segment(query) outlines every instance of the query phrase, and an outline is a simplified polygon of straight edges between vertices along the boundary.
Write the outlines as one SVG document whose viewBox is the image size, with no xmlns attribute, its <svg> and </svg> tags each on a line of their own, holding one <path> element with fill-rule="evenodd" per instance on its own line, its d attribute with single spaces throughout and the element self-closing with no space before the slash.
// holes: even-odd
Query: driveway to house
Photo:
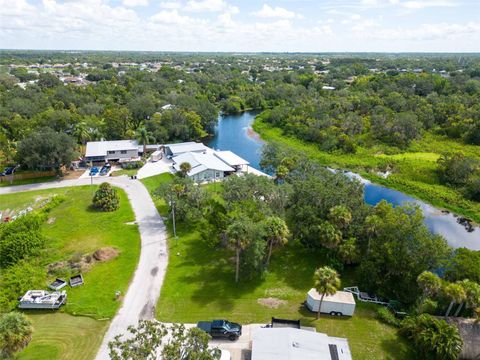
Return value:
<svg viewBox="0 0 480 360">
<path fill-rule="evenodd" d="M 155 308 L 163 282 L 168 261 L 166 228 L 147 190 L 142 183 L 136 180 L 131 180 L 125 176 L 118 177 L 107 177 L 93 180 L 94 184 L 106 182 L 125 190 L 132 206 L 141 236 L 141 249 L 140 258 L 132 281 L 125 296 L 121 307 L 113 319 L 105 335 L 101 346 L 97 354 L 96 360 L 109 359 L 108 343 L 118 334 L 125 333 L 128 326 L 137 324 L 140 319 L 153 319 L 155 315 Z M 0 194 L 9 194 L 18 192 L 87 185 L 91 184 L 91 178 L 85 179 L 66 180 L 44 183 L 23 185 L 7 187 L 0 187 Z"/>
</svg>

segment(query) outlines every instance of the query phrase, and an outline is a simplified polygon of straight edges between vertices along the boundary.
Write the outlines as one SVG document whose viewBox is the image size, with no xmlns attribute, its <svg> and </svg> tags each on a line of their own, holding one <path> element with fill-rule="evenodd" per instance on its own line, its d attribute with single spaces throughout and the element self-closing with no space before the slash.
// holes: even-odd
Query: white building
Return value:
<svg viewBox="0 0 480 360">
<path fill-rule="evenodd" d="M 214 180 L 222 180 L 227 175 L 235 172 L 235 169 L 221 160 L 211 152 L 186 152 L 172 158 L 173 164 L 173 168 L 177 171 L 181 171 L 181 163 L 190 163 L 191 169 L 186 175 L 196 182 L 200 182 Z"/>
<path fill-rule="evenodd" d="M 114 141 L 102 141 L 88 142 L 86 146 L 85 160 L 88 162 L 94 162 L 117 161 L 136 158 L 139 156 L 139 146 L 137 140 L 118 140 Z"/>
<path fill-rule="evenodd" d="M 347 339 L 331 337 L 325 334 L 306 330 L 290 328 L 262 328 L 255 331 L 253 335 L 251 360 L 350 360 L 352 359 Z"/>
</svg>

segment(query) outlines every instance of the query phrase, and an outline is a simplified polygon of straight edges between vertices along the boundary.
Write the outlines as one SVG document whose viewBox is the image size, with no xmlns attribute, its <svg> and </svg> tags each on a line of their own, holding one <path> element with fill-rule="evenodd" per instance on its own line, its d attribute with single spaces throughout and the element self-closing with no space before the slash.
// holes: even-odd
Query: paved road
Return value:
<svg viewBox="0 0 480 360">
<path fill-rule="evenodd" d="M 116 334 L 125 333 L 128 325 L 136 325 L 140 319 L 154 319 L 156 305 L 163 282 L 168 260 L 166 228 L 147 190 L 141 182 L 123 176 L 95 179 L 93 183 L 108 182 L 125 190 L 131 203 L 138 224 L 141 237 L 141 252 L 139 262 L 132 281 L 120 309 L 112 321 L 97 355 L 96 360 L 109 359 L 108 352 L 108 343 Z M 86 185 L 90 184 L 91 179 L 77 179 L 45 183 L 24 185 L 9 187 L 0 187 L 0 194 L 7 194 L 26 191 Z"/>
</svg>

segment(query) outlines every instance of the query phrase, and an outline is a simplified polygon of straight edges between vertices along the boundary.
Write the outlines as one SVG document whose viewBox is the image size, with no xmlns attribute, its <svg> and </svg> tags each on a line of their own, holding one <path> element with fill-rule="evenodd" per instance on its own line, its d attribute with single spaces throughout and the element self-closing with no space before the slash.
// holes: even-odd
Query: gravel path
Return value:
<svg viewBox="0 0 480 360">
<path fill-rule="evenodd" d="M 141 236 L 141 252 L 139 261 L 132 281 L 124 298 L 122 306 L 112 321 L 96 357 L 97 360 L 109 359 L 108 352 L 108 342 L 118 334 L 125 333 L 128 326 L 137 324 L 140 319 L 152 319 L 155 315 L 155 306 L 159 297 L 168 261 L 166 228 L 147 190 L 142 183 L 136 180 L 131 180 L 126 176 L 95 179 L 94 183 L 108 182 L 125 190 L 132 206 Z M 90 179 L 75 179 L 62 181 L 6 187 L 0 187 L 0 194 L 9 194 L 18 192 L 85 185 L 90 185 Z"/>
</svg>

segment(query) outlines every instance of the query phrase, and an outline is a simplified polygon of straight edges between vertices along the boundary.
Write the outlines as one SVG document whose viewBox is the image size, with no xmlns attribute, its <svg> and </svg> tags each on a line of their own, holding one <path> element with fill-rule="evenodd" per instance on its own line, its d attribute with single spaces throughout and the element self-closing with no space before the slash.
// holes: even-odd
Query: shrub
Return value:
<svg viewBox="0 0 480 360">
<path fill-rule="evenodd" d="M 45 239 L 40 231 L 40 227 L 43 221 L 41 216 L 37 214 L 29 214 L 19 218 L 4 226 L 2 226 L 0 234 L 0 267 L 5 267 L 13 265 L 22 259 L 28 256 L 37 254 L 39 250 L 45 245 Z"/>
<path fill-rule="evenodd" d="M 98 209 L 102 211 L 108 212 L 117 210 L 119 207 L 119 197 L 116 190 L 108 183 L 102 183 L 99 188 L 95 193 L 93 200 L 93 206 Z"/>
<path fill-rule="evenodd" d="M 423 314 L 417 317 L 410 317 L 405 319 L 402 323 L 400 333 L 413 341 L 418 352 L 423 355 L 422 359 L 449 360 L 457 360 L 461 352 L 463 343 L 458 330 L 455 326 L 449 324 L 443 320 L 435 318 L 427 314 Z"/>
<path fill-rule="evenodd" d="M 401 322 L 394 315 L 388 308 L 382 306 L 377 309 L 376 313 L 376 317 L 381 321 L 386 324 L 397 327 L 399 327 Z"/>
<path fill-rule="evenodd" d="M 125 162 L 121 164 L 122 169 L 128 170 L 131 169 L 137 169 L 141 168 L 144 164 L 142 160 L 141 162 L 139 159 L 139 161 L 135 161 Z"/>
<path fill-rule="evenodd" d="M 16 352 L 24 348 L 28 344 L 31 339 L 33 329 L 31 323 L 23 314 L 17 312 L 5 313 L 0 318 L 0 355 L 4 358 L 9 358 Z"/>
<path fill-rule="evenodd" d="M 438 307 L 438 302 L 433 300 L 429 298 L 426 298 L 422 303 L 419 308 L 419 312 L 433 315 L 437 313 Z"/>
<path fill-rule="evenodd" d="M 22 295 L 28 290 L 42 288 L 45 286 L 46 278 L 46 271 L 44 267 L 30 260 L 25 259 L 20 261 L 14 265 L 2 271 L 2 274 L 0 278 L 0 313 L 12 310 L 17 304 L 17 298 Z"/>
</svg>

